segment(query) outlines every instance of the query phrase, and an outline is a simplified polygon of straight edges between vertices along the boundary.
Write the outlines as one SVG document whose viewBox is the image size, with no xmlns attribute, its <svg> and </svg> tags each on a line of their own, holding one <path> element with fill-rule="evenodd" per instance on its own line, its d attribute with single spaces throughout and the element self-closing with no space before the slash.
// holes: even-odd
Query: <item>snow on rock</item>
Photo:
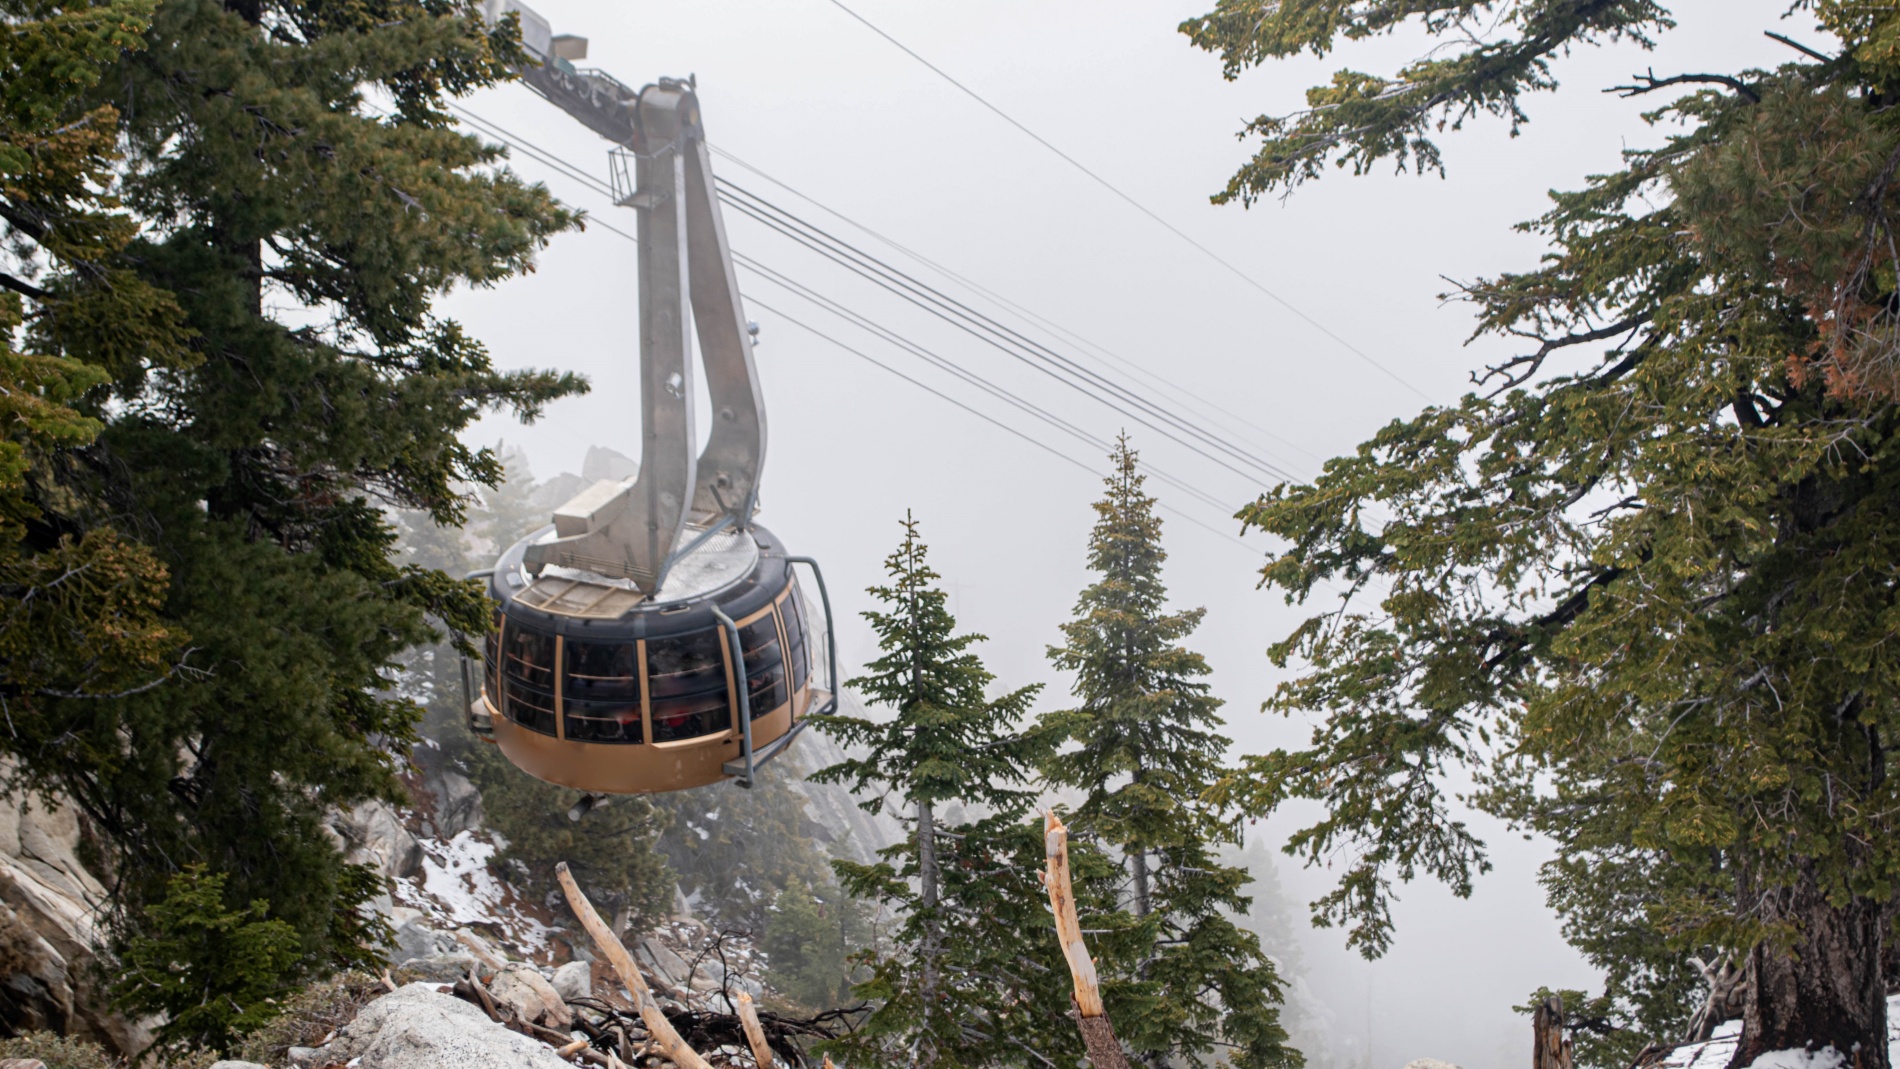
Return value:
<svg viewBox="0 0 1900 1069">
<path fill-rule="evenodd" d="M 1735 1052 L 1739 1041 L 1741 1021 L 1734 1020 L 1718 1025 L 1709 1041 L 1680 1045 L 1648 1069 L 1725 1069 Z M 1831 1046 L 1818 1051 L 1792 1050 L 1764 1053 L 1751 1064 L 1751 1069 L 1841 1069 L 1849 1060 Z M 1889 1064 L 1900 1064 L 1900 994 L 1888 998 Z"/>
<path fill-rule="evenodd" d="M 476 832 L 462 831 L 449 840 L 435 840 L 425 848 L 420 879 L 422 890 L 440 910 L 439 916 L 456 924 L 476 923 L 492 917 L 500 910 L 503 897 L 502 884 L 487 867 L 498 850 L 492 840 Z"/>
</svg>

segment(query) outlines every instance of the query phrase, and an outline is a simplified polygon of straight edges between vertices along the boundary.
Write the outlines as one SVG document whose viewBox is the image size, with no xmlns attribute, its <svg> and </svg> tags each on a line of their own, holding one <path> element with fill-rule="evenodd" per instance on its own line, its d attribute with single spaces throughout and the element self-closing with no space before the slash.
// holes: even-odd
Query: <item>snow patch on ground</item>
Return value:
<svg viewBox="0 0 1900 1069">
<path fill-rule="evenodd" d="M 502 845 L 499 835 L 484 831 L 463 831 L 450 839 L 418 837 L 424 855 L 420 873 L 412 878 L 396 880 L 395 901 L 426 916 L 434 924 L 445 929 L 479 924 L 491 932 L 498 932 L 502 944 L 535 961 L 550 951 L 554 929 L 523 903 L 515 892 L 495 874 L 491 866 Z"/>
<path fill-rule="evenodd" d="M 1818 1051 L 1795 1049 L 1764 1053 L 1751 1064 L 1751 1069 L 1841 1069 L 1848 1059 L 1831 1045 Z"/>
<path fill-rule="evenodd" d="M 424 843 L 422 890 L 445 911 L 444 917 L 458 924 L 475 923 L 496 916 L 502 904 L 503 892 L 501 883 L 489 870 L 488 865 L 497 852 L 495 845 L 469 831 L 463 831 L 451 839 Z"/>
<path fill-rule="evenodd" d="M 1741 1021 L 1730 1021 L 1718 1026 L 1709 1041 L 1679 1046 L 1660 1061 L 1653 1064 L 1652 1069 L 1725 1069 L 1734 1054 L 1739 1041 Z M 1850 1060 L 1831 1046 L 1818 1051 L 1794 1050 L 1768 1052 L 1752 1062 L 1751 1069 L 1842 1069 Z M 1889 1042 L 1890 1064 L 1900 1065 L 1900 994 L 1888 999 Z"/>
</svg>

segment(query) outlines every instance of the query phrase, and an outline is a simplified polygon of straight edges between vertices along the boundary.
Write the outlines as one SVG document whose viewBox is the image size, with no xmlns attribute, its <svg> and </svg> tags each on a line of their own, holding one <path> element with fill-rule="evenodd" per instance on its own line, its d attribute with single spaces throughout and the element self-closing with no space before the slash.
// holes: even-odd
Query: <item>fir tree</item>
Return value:
<svg viewBox="0 0 1900 1069">
<path fill-rule="evenodd" d="M 1088 564 L 1099 576 L 1079 597 L 1075 619 L 1062 626 L 1065 644 L 1048 651 L 1057 668 L 1073 673 L 1076 708 L 1044 715 L 1040 724 L 1053 742 L 1067 745 L 1042 763 L 1049 784 L 1084 792 L 1071 826 L 1123 860 L 1135 930 L 1104 944 L 1108 974 L 1125 982 L 1108 988 L 1108 1011 L 1124 1044 L 1141 1061 L 1158 1068 L 1176 1057 L 1200 1066 L 1218 1046 L 1231 1065 L 1299 1066 L 1278 1019 L 1281 982 L 1255 935 L 1233 921 L 1249 909 L 1247 870 L 1220 862 L 1219 849 L 1239 843 L 1238 823 L 1201 800 L 1220 775 L 1228 740 L 1218 733 L 1220 703 L 1203 680 L 1209 671 L 1204 659 L 1181 644 L 1200 622 L 1203 610 L 1167 611 L 1160 523 L 1126 436 L 1119 438 L 1089 544 Z"/>
<path fill-rule="evenodd" d="M 1027 1064 L 1081 1047 L 1067 1016 L 1068 979 L 1036 874 L 1044 860 L 1040 823 L 1027 821 L 1040 747 L 1018 727 L 1038 687 L 1027 687 L 992 698 L 986 695 L 993 678 L 970 648 L 983 636 L 957 633 L 915 521 L 906 517 L 902 544 L 885 562 L 890 584 L 870 590 L 885 608 L 867 612 L 883 654 L 849 685 L 892 715 L 879 720 L 840 716 L 820 722 L 857 755 L 813 775 L 818 782 L 848 782 L 869 812 L 899 806 L 910 834 L 875 866 L 833 862 L 849 892 L 899 916 L 894 953 L 863 956 L 872 974 L 856 991 L 876 1002 L 875 1010 L 843 1046 L 852 1056 L 878 1064 L 961 1067 Z M 950 809 L 982 815 L 947 822 Z"/>
<path fill-rule="evenodd" d="M 530 267 L 532 254 L 576 217 L 502 168 L 499 151 L 454 130 L 444 99 L 501 80 L 522 56 L 512 21 L 492 28 L 463 0 L 374 0 L 343 5 L 295 0 L 178 0 L 160 5 L 7 3 L 0 24 L 0 106 L 9 109 L 0 158 L 0 249 L 39 245 L 53 271 L 37 284 L 7 271 L 4 318 L 26 315 L 33 392 L 90 420 L 41 437 L 19 509 L 35 552 L 84 579 L 65 585 L 83 619 L 85 582 L 126 595 L 125 615 L 83 661 L 106 667 L 64 686 L 31 682 L 18 658 L 8 668 L 10 725 L 0 738 L 27 785 L 71 796 L 108 850 L 123 934 L 164 919 L 154 908 L 184 865 L 204 864 L 232 910 L 258 902 L 297 935 L 293 975 L 371 955 L 375 933 L 357 907 L 380 888 L 346 865 L 320 829 L 325 809 L 401 792 L 395 773 L 419 709 L 393 689 L 400 651 L 431 636 L 430 618 L 479 634 L 488 612 L 475 585 L 398 561 L 384 505 L 416 508 L 447 524 L 460 520 L 459 484 L 494 482 L 500 467 L 457 435 L 484 410 L 509 407 L 526 416 L 581 385 L 568 375 L 496 372 L 479 344 L 430 309 L 450 286 L 492 284 Z M 386 117 L 365 102 L 372 92 L 395 104 Z M 132 543 L 113 573 L 102 553 Z"/>
<path fill-rule="evenodd" d="M 1270 706 L 1322 714 L 1309 746 L 1257 758 L 1233 787 L 1259 813 L 1295 798 L 1321 801 L 1326 812 L 1291 841 L 1309 860 L 1354 858 L 1316 911 L 1370 955 L 1390 944 L 1393 883 L 1425 871 L 1464 895 L 1487 859 L 1449 796 L 1458 771 L 1473 767 L 1488 781 L 1478 803 L 1550 835 L 1559 855 L 1544 875 L 1572 939 L 1609 972 L 1611 1025 L 1681 1038 L 1713 991 L 1686 959 L 1741 972 L 1739 1067 L 1772 1050 L 1832 1045 L 1869 1069 L 1889 1064 L 1883 970 L 1900 864 L 1900 778 L 1892 774 L 1900 728 L 1900 434 L 1896 231 L 1900 6 L 1820 0 L 1788 5 L 1820 23 L 1779 68 L 1638 76 L 1619 88 L 1628 97 L 1670 92 L 1649 117 L 1670 130 L 1524 227 L 1551 242 L 1536 268 L 1461 285 L 1483 332 L 1524 342 L 1524 351 L 1477 375 L 1478 392 L 1389 425 L 1308 485 L 1277 486 L 1242 515 L 1286 543 L 1263 575 L 1296 602 L 1331 581 L 1354 595 L 1306 621 L 1272 651 L 1280 665 L 1301 664 Z M 1416 25 L 1434 41 L 1429 54 L 1386 76 L 1342 70 L 1295 114 L 1251 123 L 1263 143 L 1223 197 L 1286 193 L 1338 163 L 1359 172 L 1383 161 L 1442 169 L 1441 132 L 1485 113 L 1524 123 L 1529 94 L 1556 89 L 1552 62 L 1585 44 L 1648 39 L 1672 25 L 1656 0 L 1534 0 L 1502 6 L 1402 0 L 1224 1 L 1182 28 L 1236 73 L 1253 64 Z"/>
</svg>

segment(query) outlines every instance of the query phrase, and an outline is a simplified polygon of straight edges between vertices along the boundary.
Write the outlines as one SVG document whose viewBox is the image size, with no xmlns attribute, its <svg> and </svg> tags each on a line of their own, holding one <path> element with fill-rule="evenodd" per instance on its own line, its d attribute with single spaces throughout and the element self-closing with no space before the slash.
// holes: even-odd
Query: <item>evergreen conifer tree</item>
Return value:
<svg viewBox="0 0 1900 1069">
<path fill-rule="evenodd" d="M 398 654 L 431 635 L 430 618 L 470 634 L 488 625 L 476 586 L 397 561 L 386 504 L 418 509 L 447 524 L 460 520 L 459 484 L 494 482 L 500 466 L 457 436 L 481 412 L 500 407 L 528 416 L 581 384 L 569 375 L 497 372 L 480 346 L 430 307 L 450 286 L 491 284 L 530 267 L 532 254 L 576 217 L 504 169 L 499 151 L 455 130 L 444 99 L 501 80 L 522 57 L 513 21 L 490 27 L 465 0 L 173 0 L 160 4 L 6 2 L 0 22 L 0 249 L 39 246 L 51 271 L 38 283 L 6 270 L 0 320 L 27 322 L 28 349 L 4 361 L 33 380 L 25 395 L 78 413 L 45 424 L 13 508 L 34 554 L 77 575 L 60 593 L 84 615 L 84 595 L 115 591 L 126 597 L 120 639 L 72 629 L 47 634 L 106 639 L 71 666 L 128 654 L 92 679 L 35 684 L 25 670 L 35 657 L 57 678 L 63 667 L 30 647 L 8 650 L 9 726 L 0 739 L 26 784 L 72 797 L 109 855 L 125 931 L 167 922 L 154 905 L 183 866 L 203 864 L 231 909 L 256 908 L 296 933 L 292 975 L 369 955 L 373 934 L 356 907 L 380 889 L 363 869 L 350 869 L 320 829 L 326 808 L 401 792 L 395 773 L 419 709 L 394 689 Z M 26 598 L 41 571 L 10 574 L 11 595 Z M 393 102 L 393 115 L 370 108 L 371 93 Z"/>
<path fill-rule="evenodd" d="M 189 637 L 161 611 L 169 575 L 164 562 L 129 533 L 128 516 L 72 516 L 72 510 L 46 508 L 46 485 L 71 452 L 92 446 L 105 426 L 99 406 L 104 388 L 130 359 L 172 368 L 192 362 L 178 303 L 131 270 L 127 253 L 139 226 L 115 196 L 120 112 L 88 98 L 126 50 L 142 48 L 154 0 L 49 5 L 28 0 L 0 0 L 0 702 L 12 727 L 0 737 L 0 750 L 15 758 L 28 756 L 35 743 L 21 744 L 21 725 L 34 737 L 60 699 L 83 700 L 161 685 L 182 670 Z"/>
<path fill-rule="evenodd" d="M 1228 740 L 1220 734 L 1219 702 L 1203 679 L 1210 672 L 1202 657 L 1181 644 L 1202 619 L 1202 609 L 1168 612 L 1161 568 L 1166 558 L 1154 499 L 1145 493 L 1137 455 L 1124 435 L 1118 440 L 1089 545 L 1088 562 L 1098 579 L 1081 593 L 1073 620 L 1062 626 L 1065 643 L 1048 651 L 1056 667 L 1074 674 L 1075 708 L 1043 715 L 1040 728 L 1061 748 L 1041 765 L 1048 783 L 1084 793 L 1070 823 L 1079 835 L 1090 837 L 1126 867 L 1128 904 L 1136 930 L 1101 943 L 1109 976 L 1122 980 L 1105 994 L 1118 1036 L 1137 1059 L 1157 1068 L 1178 1058 L 1200 1066 L 1218 1048 L 1229 1064 L 1252 1067 L 1300 1065 L 1278 1020 L 1281 982 L 1254 934 L 1233 919 L 1249 910 L 1246 869 L 1221 862 L 1219 850 L 1239 842 L 1237 821 L 1202 800 L 1220 776 Z"/>
<path fill-rule="evenodd" d="M 833 862 L 848 890 L 897 916 L 892 953 L 871 952 L 863 959 L 873 975 L 856 989 L 877 1005 L 843 1047 L 852 1057 L 878 1064 L 954 1067 L 1026 1065 L 1080 1050 L 1079 1037 L 1065 1012 L 1069 1004 L 1068 976 L 1036 874 L 1044 861 L 1040 822 L 1028 821 L 1040 745 L 1020 728 L 1037 686 L 987 697 L 993 678 L 970 648 L 983 636 L 957 633 L 915 521 L 906 517 L 902 544 L 885 562 L 890 584 L 870 590 L 884 608 L 867 613 L 883 652 L 851 686 L 871 705 L 889 710 L 889 719 L 838 717 L 820 722 L 856 754 L 813 775 L 820 782 L 848 782 L 868 812 L 898 806 L 910 834 L 876 865 Z M 966 816 L 947 821 L 952 809 Z"/>
<path fill-rule="evenodd" d="M 1549 241 L 1536 266 L 1460 285 L 1484 333 L 1524 347 L 1476 376 L 1472 394 L 1389 425 L 1307 484 L 1274 487 L 1242 515 L 1284 542 L 1262 574 L 1298 602 L 1329 582 L 1354 596 L 1313 615 L 1272 650 L 1277 663 L 1298 666 L 1270 707 L 1321 714 L 1309 746 L 1264 755 L 1233 786 L 1255 812 L 1307 798 L 1325 809 L 1291 844 L 1310 860 L 1353 858 L 1315 910 L 1369 955 L 1390 945 L 1392 886 L 1423 871 L 1467 894 L 1487 855 L 1451 796 L 1463 768 L 1486 778 L 1480 805 L 1550 835 L 1558 854 L 1544 875 L 1569 936 L 1609 974 L 1608 1027 L 1640 1030 L 1619 1048 L 1692 1035 L 1699 1006 L 1739 1009 L 1738 1069 L 1768 1051 L 1831 1046 L 1867 1069 L 1889 1065 L 1885 973 L 1900 869 L 1900 645 L 1900 303 L 1894 299 L 1899 260 L 1900 4 L 1797 0 L 1761 28 L 1788 48 L 1782 65 L 1638 75 L 1616 89 L 1629 98 L 1663 93 L 1646 119 L 1664 128 L 1522 228 Z M 1233 76 L 1256 63 L 1415 28 L 1431 41 L 1428 53 L 1385 75 L 1342 69 L 1292 113 L 1249 123 L 1262 144 L 1220 200 L 1285 193 L 1338 167 L 1447 166 L 1438 141 L 1473 117 L 1528 122 L 1531 96 L 1556 89 L 1555 63 L 1587 45 L 1651 41 L 1674 24 L 1659 0 L 1532 0 L 1497 6 L 1454 0 L 1225 0 L 1182 28 Z M 1714 977 L 1740 972 L 1734 1004 L 1690 966 L 1696 956 Z"/>
</svg>

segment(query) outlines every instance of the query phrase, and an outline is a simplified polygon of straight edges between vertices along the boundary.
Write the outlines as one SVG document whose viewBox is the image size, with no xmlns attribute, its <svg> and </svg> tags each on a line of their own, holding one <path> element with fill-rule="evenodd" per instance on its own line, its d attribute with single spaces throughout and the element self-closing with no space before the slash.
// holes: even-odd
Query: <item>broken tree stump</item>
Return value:
<svg viewBox="0 0 1900 1069">
<path fill-rule="evenodd" d="M 1560 996 L 1550 995 L 1537 1005 L 1533 1015 L 1534 1049 L 1532 1069 L 1573 1069 L 1572 1045 L 1564 1033 L 1564 1013 Z"/>
<path fill-rule="evenodd" d="M 1073 999 L 1079 1027 L 1090 1063 L 1098 1069 L 1130 1069 L 1102 1002 L 1098 975 L 1087 949 L 1076 911 L 1067 847 L 1068 831 L 1051 808 L 1045 811 L 1045 846 L 1047 870 L 1042 876 L 1055 916 L 1059 941 L 1072 975 Z"/>
</svg>

